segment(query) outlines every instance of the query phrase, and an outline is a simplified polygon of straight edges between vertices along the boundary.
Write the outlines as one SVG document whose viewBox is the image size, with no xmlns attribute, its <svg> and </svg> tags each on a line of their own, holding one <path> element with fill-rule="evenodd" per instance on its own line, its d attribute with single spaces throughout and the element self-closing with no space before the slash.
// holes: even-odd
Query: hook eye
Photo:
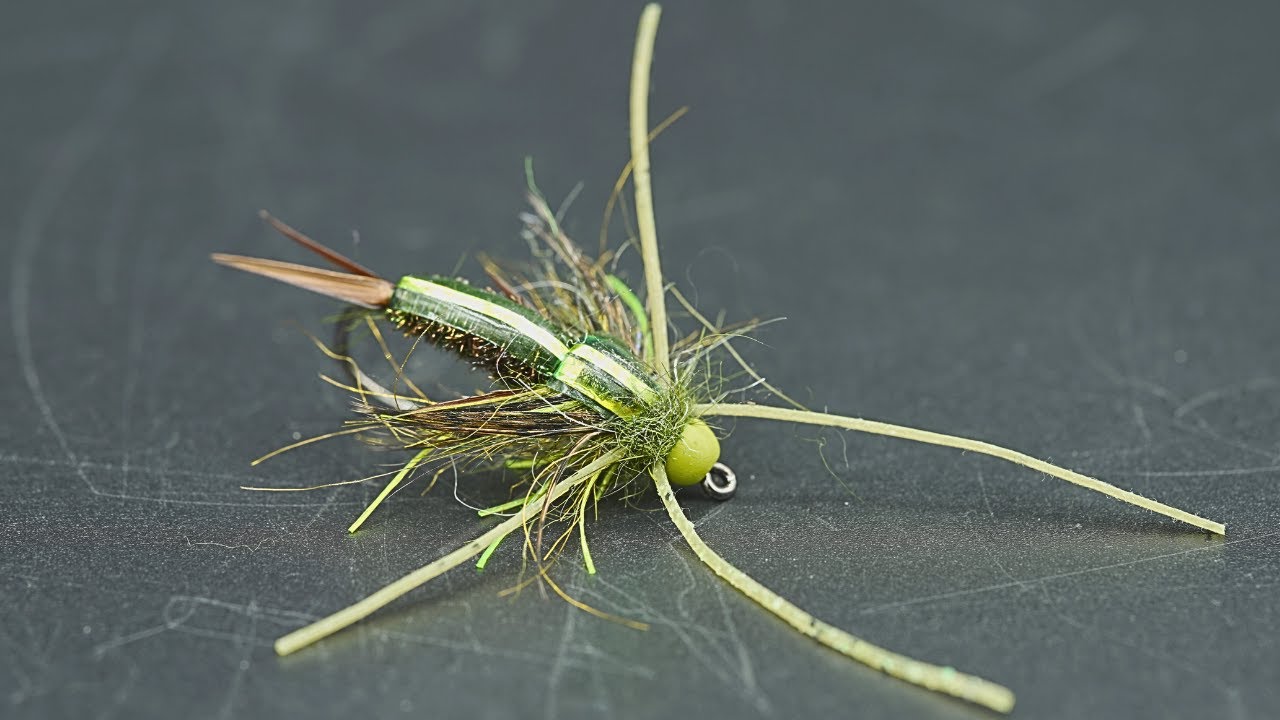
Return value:
<svg viewBox="0 0 1280 720">
<path fill-rule="evenodd" d="M 711 499 L 719 501 L 725 501 L 731 499 L 736 494 L 737 484 L 736 475 L 730 467 L 717 461 L 701 482 L 701 486 L 705 495 Z"/>
</svg>

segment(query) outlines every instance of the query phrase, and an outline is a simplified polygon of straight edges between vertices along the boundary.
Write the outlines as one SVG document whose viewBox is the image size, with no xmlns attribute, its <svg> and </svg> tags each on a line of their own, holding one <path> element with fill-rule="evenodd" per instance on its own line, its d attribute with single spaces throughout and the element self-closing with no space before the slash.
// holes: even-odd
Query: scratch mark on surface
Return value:
<svg viewBox="0 0 1280 720">
<path fill-rule="evenodd" d="M 989 592 L 1051 581 L 1158 561 L 1170 558 L 1221 549 L 1226 546 L 1280 536 L 1280 531 L 1273 532 L 1235 540 L 1214 542 L 1201 547 L 1110 564 L 1048 575 L 1040 577 L 936 594 L 870 606 L 861 610 L 861 614 L 870 614 L 904 607 L 977 595 Z"/>
<path fill-rule="evenodd" d="M 1081 349 L 1088 364 L 1103 377 L 1115 385 L 1130 388 L 1149 395 L 1170 404 L 1180 404 L 1179 398 L 1167 388 L 1146 379 L 1126 375 L 1107 360 L 1095 344 L 1091 342 L 1079 324 L 1071 323 L 1071 335 Z"/>
<path fill-rule="evenodd" d="M 1162 401 L 1172 408 L 1180 407 L 1185 404 L 1181 398 L 1167 388 L 1144 378 L 1126 375 L 1108 361 L 1101 352 L 1089 339 L 1077 323 L 1070 323 L 1071 336 L 1080 348 L 1088 365 L 1113 384 L 1139 391 Z M 1271 461 L 1275 461 L 1275 453 L 1267 449 L 1254 446 L 1242 441 L 1223 436 L 1201 417 L 1193 415 L 1195 422 L 1190 425 L 1175 417 L 1178 427 L 1229 447 L 1262 456 Z"/>
<path fill-rule="evenodd" d="M 1131 406 L 1134 417 L 1135 424 L 1137 425 L 1145 440 L 1149 442 L 1153 440 L 1153 435 L 1149 425 L 1145 417 L 1145 413 L 1141 405 L 1132 402 Z"/>
<path fill-rule="evenodd" d="M 236 702 L 240 695 L 244 680 L 251 665 L 251 660 L 255 643 L 257 639 L 257 621 L 260 616 L 255 602 L 251 600 L 245 608 L 250 624 L 248 632 L 239 638 L 238 643 L 243 645 L 243 655 L 234 668 L 224 701 L 218 715 L 222 718 L 232 718 Z"/>
<path fill-rule="evenodd" d="M 559 686 L 562 679 L 574 632 L 578 613 L 577 609 L 568 603 L 564 603 L 565 607 L 564 622 L 556 654 L 548 672 L 547 682 L 546 699 L 544 707 L 544 716 L 550 720 L 560 717 L 558 704 L 559 698 Z"/>
<path fill-rule="evenodd" d="M 139 385 L 140 368 L 144 360 L 145 340 L 145 312 L 148 305 L 143 296 L 144 283 L 135 278 L 133 282 L 129 301 L 128 326 L 126 344 L 125 378 L 121 384 L 120 411 L 119 427 L 122 449 L 122 482 L 127 492 L 132 462 L 131 440 L 134 413 L 130 411 Z M 146 256 L 150 253 L 146 240 L 139 250 L 139 255 Z"/>
<path fill-rule="evenodd" d="M 240 544 L 234 545 L 230 545 L 212 541 L 202 541 L 192 542 L 188 536 L 183 537 L 189 547 L 200 546 L 215 546 L 230 550 L 246 549 L 251 552 L 255 552 L 260 549 L 265 543 L 274 538 L 264 538 L 254 545 Z"/>
<path fill-rule="evenodd" d="M 134 96 L 145 70 L 158 62 L 168 44 L 170 25 L 154 21 L 140 24 L 134 30 L 128 55 L 112 71 L 82 122 L 75 126 L 58 145 L 58 150 L 35 185 L 35 190 L 20 220 L 11 268 L 11 317 L 15 347 L 25 382 L 46 428 L 52 433 L 61 449 L 91 492 L 98 493 L 87 473 L 79 465 L 66 434 L 57 420 L 42 385 L 33 352 L 30 310 L 33 261 L 47 225 L 78 172 L 99 144 L 115 118 Z"/>
<path fill-rule="evenodd" d="M 94 495 L 98 497 L 125 500 L 154 502 L 166 504 L 227 507 L 277 507 L 281 508 L 296 507 L 319 508 L 317 516 L 304 527 L 310 527 L 319 516 L 319 512 L 330 506 L 367 506 L 367 500 L 336 502 L 337 490 L 323 502 L 289 503 L 266 502 L 261 503 L 158 497 L 127 493 L 112 492 L 90 485 Z M 30 464 L 49 467 L 63 467 L 73 469 L 80 473 L 90 469 L 123 472 L 123 466 L 112 463 L 71 458 L 65 459 L 52 459 L 0 454 L 0 463 L 11 464 Z M 180 468 L 167 468 L 158 470 L 152 469 L 147 471 L 158 476 L 172 475 L 207 480 L 229 480 L 241 485 L 259 483 L 261 478 L 253 476 L 228 473 L 218 473 Z"/>
<path fill-rule="evenodd" d="M 1128 474 L 1144 477 L 1219 477 L 1253 475 L 1271 473 L 1280 471 L 1280 465 L 1269 465 L 1265 466 L 1258 466 L 1220 469 L 1136 471 L 1123 471 Z"/>
<path fill-rule="evenodd" d="M 1041 595 L 1044 602 L 1058 618 L 1076 630 L 1097 638 L 1103 643 L 1130 649 L 1159 663 L 1181 670 L 1195 680 L 1205 681 L 1219 691 L 1229 693 L 1230 689 L 1224 681 L 1211 672 L 1212 666 L 1195 666 L 1174 654 L 1149 647 L 1136 641 L 1121 636 L 1112 631 L 1104 631 L 1098 625 L 1083 621 L 1062 611 L 1057 602 L 1044 586 L 1041 586 Z"/>
<path fill-rule="evenodd" d="M 763 713 L 771 712 L 771 706 L 758 685 L 750 658 L 741 656 L 746 652 L 730 620 L 723 595 L 717 583 L 715 588 L 730 627 L 723 631 L 710 627 L 704 622 L 682 622 L 667 616 L 654 607 L 643 605 L 644 611 L 643 619 L 653 625 L 660 625 L 671 630 L 705 670 L 709 674 L 719 679 L 725 686 L 749 693 L 748 701 Z M 677 535 L 666 546 L 680 563 L 687 582 L 678 592 L 668 588 L 667 594 L 675 596 L 677 609 L 685 616 L 684 600 L 695 590 L 700 582 L 688 560 L 678 549 L 680 539 Z M 612 589 L 624 597 L 639 601 L 622 590 L 598 579 L 594 582 Z M 725 649 L 722 643 L 726 639 L 738 644 L 734 652 Z"/>
<path fill-rule="evenodd" d="M 743 689 L 756 709 L 763 714 L 772 715 L 772 705 L 758 683 L 750 652 L 738 631 L 729 607 L 725 600 L 724 587 L 719 583 L 712 584 L 724 620 L 727 636 L 731 643 L 738 662 L 738 673 L 743 685 Z"/>
<path fill-rule="evenodd" d="M 1005 94 L 1008 100 L 1023 102 L 1031 101 L 1053 93 L 1115 62 L 1137 43 L 1143 32 L 1142 24 L 1136 18 L 1116 14 L 1077 37 L 1064 48 L 1041 59 L 1016 75 L 1007 85 Z"/>
<path fill-rule="evenodd" d="M 1203 407 L 1240 394 L 1256 393 L 1280 388 L 1280 381 L 1270 377 L 1260 377 L 1241 384 L 1231 385 L 1206 391 L 1189 399 L 1174 409 L 1173 415 L 1175 419 L 1179 419 Z"/>
<path fill-rule="evenodd" d="M 112 650 L 169 631 L 175 631 L 206 638 L 224 640 L 256 647 L 268 647 L 272 643 L 255 635 L 258 622 L 265 619 L 282 626 L 287 627 L 312 620 L 315 616 L 293 611 L 263 608 L 252 602 L 245 604 L 233 603 L 203 596 L 171 595 L 161 611 L 161 622 L 154 626 L 100 643 L 92 649 L 95 657 L 100 658 Z M 241 632 L 232 632 L 192 626 L 189 622 L 201 608 L 211 608 L 248 618 L 254 632 L 251 636 Z"/>
<path fill-rule="evenodd" d="M 982 471 L 979 469 L 977 472 L 976 477 L 980 490 L 981 497 L 984 505 L 990 517 L 994 520 L 996 517 L 989 500 Z"/>
</svg>

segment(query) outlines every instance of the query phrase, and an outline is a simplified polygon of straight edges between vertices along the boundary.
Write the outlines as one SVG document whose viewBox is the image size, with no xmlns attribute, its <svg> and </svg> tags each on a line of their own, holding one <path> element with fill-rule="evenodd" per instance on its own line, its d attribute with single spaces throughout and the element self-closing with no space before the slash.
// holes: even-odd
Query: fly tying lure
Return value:
<svg viewBox="0 0 1280 720">
<path fill-rule="evenodd" d="M 397 370 L 397 384 L 389 389 L 369 377 L 344 352 L 330 353 L 350 366 L 357 417 L 340 432 L 414 452 L 349 529 L 353 533 L 385 498 L 417 470 L 440 460 L 457 467 L 502 467 L 526 474 L 524 495 L 481 514 L 512 513 L 472 541 L 338 612 L 280 638 L 274 647 L 280 655 L 290 654 L 365 617 L 413 589 L 476 556 L 480 567 L 504 538 L 523 529 L 525 549 L 545 582 L 574 605 L 601 614 L 564 594 L 545 571 L 545 561 L 577 531 L 588 572 L 595 572 L 584 532 L 587 508 L 605 494 L 649 477 L 670 518 L 697 557 L 724 580 L 801 633 L 838 652 L 899 679 L 1005 713 L 1013 709 L 1013 692 L 993 682 L 884 650 L 814 617 L 728 563 L 701 539 L 676 500 L 672 486 L 703 484 L 714 497 L 732 494 L 733 473 L 719 463 L 719 442 L 703 417 L 757 418 L 871 433 L 976 452 L 1007 460 L 1221 535 L 1226 526 L 1014 451 L 981 441 L 863 419 L 765 405 L 723 402 L 696 370 L 712 350 L 726 349 L 758 383 L 764 383 L 728 345 L 728 336 L 689 308 L 706 330 L 670 344 L 650 185 L 648 105 L 649 74 L 660 9 L 652 4 L 642 13 L 633 60 L 630 105 L 631 177 L 645 281 L 645 302 L 607 270 L 609 251 L 593 259 L 571 242 L 530 179 L 531 212 L 524 233 L 536 253 L 532 270 L 520 270 L 486 259 L 484 268 L 493 290 L 481 290 L 452 277 L 408 275 L 392 282 L 264 214 L 276 229 L 339 268 L 330 270 L 265 259 L 216 253 L 215 262 L 313 291 L 361 308 L 372 334 L 383 343 L 373 319 L 380 316 L 414 340 L 450 350 L 488 371 L 494 383 L 488 393 L 433 401 Z M 544 549 L 543 530 L 553 526 L 566 528 Z"/>
</svg>

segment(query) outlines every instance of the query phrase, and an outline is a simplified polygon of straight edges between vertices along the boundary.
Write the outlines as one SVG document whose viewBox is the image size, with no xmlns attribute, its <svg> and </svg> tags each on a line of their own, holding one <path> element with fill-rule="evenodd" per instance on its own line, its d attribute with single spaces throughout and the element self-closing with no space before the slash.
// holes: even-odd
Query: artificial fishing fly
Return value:
<svg viewBox="0 0 1280 720">
<path fill-rule="evenodd" d="M 737 486 L 733 472 L 719 462 L 719 441 L 702 417 L 743 417 L 833 427 L 967 450 L 1008 460 L 1220 535 L 1226 526 L 1026 455 L 985 442 L 869 420 L 765 405 L 725 403 L 693 372 L 708 352 L 723 347 L 757 381 L 772 390 L 729 346 L 727 337 L 688 306 L 707 331 L 669 344 L 667 319 L 650 184 L 648 106 L 649 74 L 660 9 L 650 4 L 642 13 L 633 60 L 630 104 L 631 172 L 646 291 L 644 304 L 620 278 L 606 272 L 608 253 L 592 259 L 568 239 L 529 176 L 533 213 L 527 214 L 525 234 L 535 251 L 534 270 L 524 273 L 487 259 L 483 266 L 493 289 L 484 291 L 453 277 L 408 275 L 392 282 L 263 213 L 276 229 L 339 269 L 330 270 L 265 259 L 216 253 L 215 262 L 326 295 L 360 309 L 387 358 L 391 357 L 372 318 L 380 317 L 415 339 L 452 351 L 488 371 L 494 381 L 491 391 L 472 396 L 433 401 L 397 369 L 397 389 L 388 389 L 364 373 L 345 352 L 325 351 L 350 366 L 357 416 L 343 432 L 415 453 L 349 528 L 353 533 L 413 471 L 442 460 L 456 467 L 503 467 L 528 473 L 525 495 L 481 514 L 513 513 L 482 535 L 347 608 L 278 639 L 276 652 L 287 655 L 346 627 L 450 569 L 478 556 L 481 568 L 502 540 L 523 527 L 527 549 L 544 579 L 561 596 L 581 608 L 601 614 L 564 594 L 545 572 L 544 562 L 577 529 L 588 571 L 595 572 L 583 527 L 590 502 L 636 478 L 649 477 L 672 522 L 695 554 L 716 574 L 799 632 L 840 653 L 904 681 L 1003 712 L 1013 709 L 1013 692 L 991 681 L 892 653 L 823 622 L 767 588 L 719 556 L 698 535 L 678 504 L 671 486 L 702 484 L 709 496 L 726 500 Z M 544 549 L 543 529 L 561 522 L 569 528 Z"/>
</svg>

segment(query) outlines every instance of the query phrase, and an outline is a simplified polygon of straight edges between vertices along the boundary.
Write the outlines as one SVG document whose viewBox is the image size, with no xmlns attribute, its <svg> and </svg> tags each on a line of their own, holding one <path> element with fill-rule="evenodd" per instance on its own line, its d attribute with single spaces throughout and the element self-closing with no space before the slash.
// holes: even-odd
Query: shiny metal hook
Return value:
<svg viewBox="0 0 1280 720">
<path fill-rule="evenodd" d="M 724 463 L 716 462 L 701 482 L 702 490 L 707 497 L 719 501 L 727 501 L 736 495 L 737 483 L 736 475 L 732 469 Z"/>
</svg>

